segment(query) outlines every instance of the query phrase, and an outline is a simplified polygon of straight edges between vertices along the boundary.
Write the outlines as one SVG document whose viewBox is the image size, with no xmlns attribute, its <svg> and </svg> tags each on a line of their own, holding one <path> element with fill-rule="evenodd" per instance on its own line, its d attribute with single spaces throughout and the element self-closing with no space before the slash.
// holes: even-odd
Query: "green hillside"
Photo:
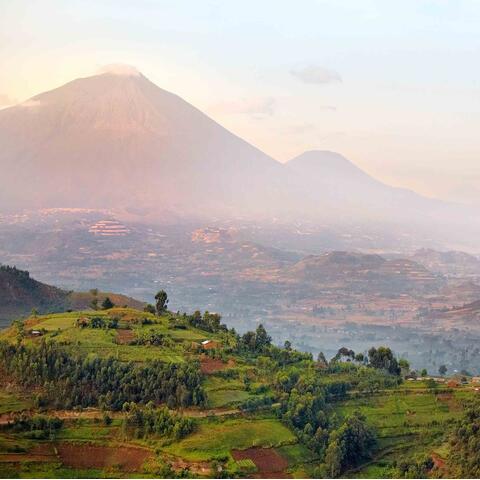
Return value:
<svg viewBox="0 0 480 480">
<path fill-rule="evenodd" d="M 30 314 L 33 309 L 41 313 L 52 312 L 61 312 L 67 310 L 80 310 L 90 308 L 95 304 L 101 305 L 107 296 L 114 304 L 143 309 L 144 303 L 127 296 L 110 292 L 99 292 L 96 288 L 86 292 L 78 292 L 68 291 L 40 282 L 31 277 L 29 272 L 5 265 L 0 265 L 0 328 L 9 324 L 13 319 Z"/>
<path fill-rule="evenodd" d="M 451 388 L 431 380 L 427 382 L 404 380 L 396 360 L 387 348 L 372 351 L 368 360 L 344 348 L 329 364 L 292 349 L 288 343 L 283 348 L 275 347 L 262 326 L 241 336 L 221 323 L 219 315 L 196 312 L 191 316 L 163 311 L 160 315 L 131 308 L 117 307 L 103 310 L 87 310 L 35 316 L 16 322 L 0 334 L 0 477 L 250 477 L 369 477 L 448 476 L 449 436 L 477 391 L 469 384 Z"/>
</svg>

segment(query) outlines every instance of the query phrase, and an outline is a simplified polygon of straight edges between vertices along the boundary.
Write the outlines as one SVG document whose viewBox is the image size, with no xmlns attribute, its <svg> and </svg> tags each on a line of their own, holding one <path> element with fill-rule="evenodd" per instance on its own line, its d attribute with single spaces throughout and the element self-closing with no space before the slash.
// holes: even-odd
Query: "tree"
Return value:
<svg viewBox="0 0 480 480">
<path fill-rule="evenodd" d="M 292 345 L 290 341 L 288 340 L 287 339 L 284 343 L 284 349 L 288 351 L 291 351 L 292 349 Z"/>
<path fill-rule="evenodd" d="M 108 296 L 107 296 L 102 303 L 102 309 L 107 310 L 112 308 L 115 306 L 113 302 L 112 302 Z"/>
<path fill-rule="evenodd" d="M 428 375 L 427 369 L 423 368 L 420 373 L 421 376 L 424 377 Z"/>
<path fill-rule="evenodd" d="M 271 344 L 271 337 L 268 335 L 266 330 L 262 324 L 260 324 L 257 328 L 255 333 L 256 337 L 256 351 L 260 352 L 264 350 L 263 349 Z"/>
<path fill-rule="evenodd" d="M 341 448 L 338 442 L 335 440 L 330 442 L 325 455 L 325 461 L 326 469 L 327 473 L 330 478 L 335 478 L 339 476 L 341 472 L 343 453 Z"/>
<path fill-rule="evenodd" d="M 393 375 L 400 375 L 401 371 L 397 361 L 394 356 L 390 348 L 381 346 L 377 349 L 373 346 L 368 352 L 369 362 L 372 367 L 377 369 L 384 370 Z"/>
<path fill-rule="evenodd" d="M 356 411 L 350 415 L 338 429 L 332 431 L 328 447 L 325 456 L 325 462 L 328 475 L 332 478 L 338 477 L 345 469 L 356 466 L 364 459 L 369 458 L 376 443 L 374 431 L 367 425 L 365 416 Z"/>
<path fill-rule="evenodd" d="M 410 366 L 409 362 L 405 359 L 401 358 L 398 362 L 398 366 L 399 366 L 403 375 L 407 375 L 409 370 Z"/>
<path fill-rule="evenodd" d="M 103 421 L 104 425 L 109 426 L 111 425 L 113 421 L 111 417 L 109 416 L 107 412 L 104 412 L 103 417 Z"/>
<path fill-rule="evenodd" d="M 363 353 L 359 353 L 355 355 L 355 361 L 357 361 L 359 363 L 363 363 L 364 359 L 364 355 Z"/>
<path fill-rule="evenodd" d="M 155 307 L 151 304 L 147 304 L 144 308 L 144 312 L 153 314 L 153 316 L 156 312 L 156 311 Z"/>
<path fill-rule="evenodd" d="M 430 378 L 426 381 L 426 386 L 429 390 L 432 394 L 433 393 L 436 391 L 437 387 L 437 383 L 434 379 Z"/>
<path fill-rule="evenodd" d="M 353 350 L 349 349 L 346 347 L 341 347 L 338 351 L 337 353 L 332 359 L 333 362 L 340 361 L 345 358 L 346 358 L 347 362 L 355 359 L 355 353 Z"/>
<path fill-rule="evenodd" d="M 25 332 L 24 323 L 22 320 L 18 319 L 13 322 L 14 327 L 15 325 L 16 335 L 17 345 L 21 344 L 25 336 Z"/>
<path fill-rule="evenodd" d="M 321 367 L 325 367 L 325 369 L 328 365 L 328 363 L 325 356 L 323 352 L 319 352 L 318 356 L 317 357 L 317 362 Z"/>
<path fill-rule="evenodd" d="M 448 369 L 446 366 L 447 365 L 442 364 L 441 366 L 440 364 L 439 371 L 438 369 L 440 375 L 443 376 L 447 373 Z"/>
<path fill-rule="evenodd" d="M 166 310 L 168 302 L 168 298 L 167 294 L 164 290 L 160 290 L 155 296 L 156 303 L 156 307 L 157 315 L 162 315 Z"/>
<path fill-rule="evenodd" d="M 462 419 L 457 425 L 452 436 L 448 459 L 449 467 L 453 467 L 452 478 L 480 478 L 480 406 L 478 401 L 465 411 Z"/>
</svg>

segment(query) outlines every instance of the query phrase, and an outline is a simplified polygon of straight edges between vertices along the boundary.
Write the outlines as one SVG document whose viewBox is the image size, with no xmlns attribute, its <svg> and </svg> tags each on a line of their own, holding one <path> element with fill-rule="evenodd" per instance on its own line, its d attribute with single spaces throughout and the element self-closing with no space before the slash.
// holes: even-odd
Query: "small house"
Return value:
<svg viewBox="0 0 480 480">
<path fill-rule="evenodd" d="M 212 340 L 208 339 L 201 342 L 201 345 L 204 350 L 208 350 L 215 349 L 219 348 L 220 345 L 219 342 Z"/>
<path fill-rule="evenodd" d="M 38 337 L 38 336 L 42 336 L 42 332 L 39 330 L 33 330 L 30 332 L 31 336 Z"/>
</svg>

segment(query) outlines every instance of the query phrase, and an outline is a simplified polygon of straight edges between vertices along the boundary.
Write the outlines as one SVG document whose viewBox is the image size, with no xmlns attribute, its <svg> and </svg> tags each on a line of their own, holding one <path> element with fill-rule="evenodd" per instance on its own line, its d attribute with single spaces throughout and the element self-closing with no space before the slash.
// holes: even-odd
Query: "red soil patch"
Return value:
<svg viewBox="0 0 480 480">
<path fill-rule="evenodd" d="M 128 344 L 135 338 L 135 334 L 132 330 L 122 329 L 118 329 L 116 339 L 119 344 Z"/>
<path fill-rule="evenodd" d="M 456 400 L 454 395 L 451 393 L 443 393 L 437 395 L 437 399 L 441 402 L 446 404 L 451 412 L 458 411 L 460 411 L 462 407 L 461 406 Z"/>
<path fill-rule="evenodd" d="M 29 453 L 37 455 L 55 456 L 56 454 L 53 445 L 49 443 L 38 443 L 31 449 Z"/>
<path fill-rule="evenodd" d="M 435 467 L 436 467 L 439 469 L 443 469 L 445 466 L 445 461 L 439 456 L 435 453 L 432 453 L 431 456 L 433 462 Z"/>
<path fill-rule="evenodd" d="M 128 472 L 138 471 L 142 465 L 152 454 L 149 450 L 140 448 L 120 446 L 118 447 L 111 447 L 83 444 L 74 444 L 64 443 L 57 446 L 58 453 L 63 464 L 70 467 L 82 469 L 83 468 L 94 468 L 117 467 L 124 471 L 130 471 Z"/>
<path fill-rule="evenodd" d="M 285 472 L 288 466 L 288 462 L 273 449 L 267 448 L 254 447 L 244 450 L 232 450 L 231 454 L 235 460 L 251 459 L 257 467 L 258 471 L 255 477 L 262 478 L 291 478 Z"/>
<path fill-rule="evenodd" d="M 227 363 L 224 362 L 220 359 L 216 359 L 206 356 L 200 356 L 200 368 L 202 373 L 207 374 L 211 374 L 225 369 L 234 366 L 235 364 L 234 360 L 230 359 Z"/>
</svg>

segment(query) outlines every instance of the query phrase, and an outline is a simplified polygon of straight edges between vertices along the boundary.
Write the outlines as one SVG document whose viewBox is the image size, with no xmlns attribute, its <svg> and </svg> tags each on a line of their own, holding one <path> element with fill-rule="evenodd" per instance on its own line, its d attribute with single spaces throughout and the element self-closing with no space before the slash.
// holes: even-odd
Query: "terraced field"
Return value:
<svg viewBox="0 0 480 480">
<path fill-rule="evenodd" d="M 369 423 L 374 426 L 377 432 L 378 443 L 374 458 L 364 466 L 351 472 L 352 477 L 370 478 L 387 477 L 392 475 L 394 462 L 404 459 L 435 453 L 441 458 L 441 454 L 445 454 L 445 443 L 448 439 L 446 433 L 450 432 L 453 422 L 461 417 L 465 402 L 477 395 L 473 389 L 460 387 L 439 392 L 435 392 L 428 389 L 425 384 L 417 382 L 413 385 L 405 384 L 394 390 L 375 395 L 361 396 L 344 401 L 337 406 L 336 411 L 340 416 L 345 416 L 356 410 L 361 411 L 366 417 Z"/>
</svg>

